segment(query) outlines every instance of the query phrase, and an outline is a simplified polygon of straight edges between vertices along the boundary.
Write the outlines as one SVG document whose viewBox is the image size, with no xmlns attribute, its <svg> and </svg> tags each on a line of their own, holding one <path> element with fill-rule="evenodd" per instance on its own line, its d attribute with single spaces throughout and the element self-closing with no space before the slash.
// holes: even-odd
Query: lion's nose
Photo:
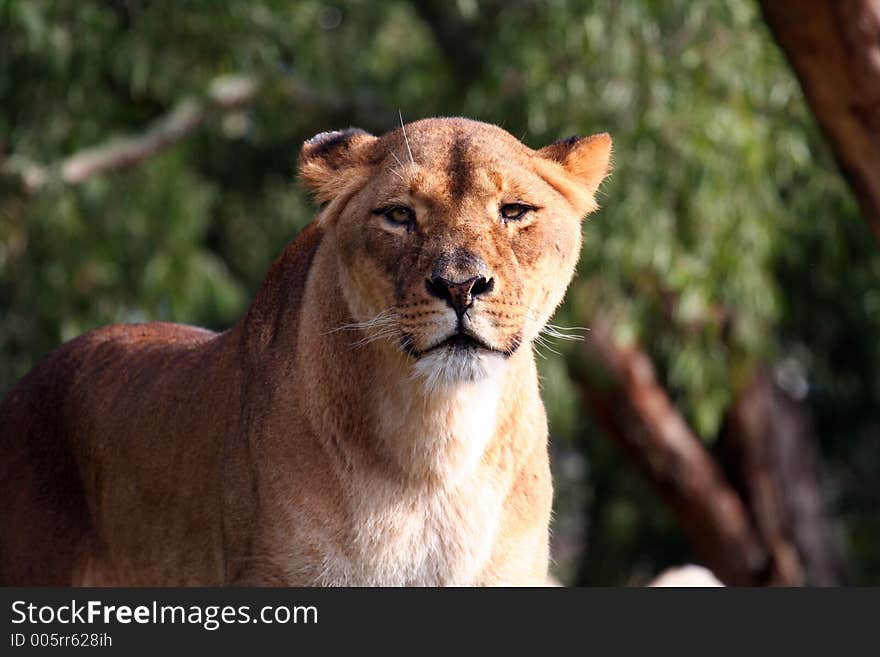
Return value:
<svg viewBox="0 0 880 657">
<path fill-rule="evenodd" d="M 494 279 L 477 276 L 458 282 L 451 281 L 445 278 L 437 276 L 426 280 L 427 291 L 433 296 L 445 300 L 455 311 L 460 317 L 466 310 L 472 306 L 475 297 L 489 293 L 494 286 Z"/>
</svg>

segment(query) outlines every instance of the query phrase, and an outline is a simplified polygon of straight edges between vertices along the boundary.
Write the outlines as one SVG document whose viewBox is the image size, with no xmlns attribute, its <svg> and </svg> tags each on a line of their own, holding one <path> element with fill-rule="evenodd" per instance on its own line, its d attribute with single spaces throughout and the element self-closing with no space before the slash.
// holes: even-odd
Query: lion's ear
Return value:
<svg viewBox="0 0 880 657">
<path fill-rule="evenodd" d="M 567 172 L 587 188 L 590 194 L 594 194 L 603 180 L 610 172 L 610 165 L 612 146 L 612 139 L 606 132 L 586 137 L 576 136 L 561 140 L 539 150 L 538 155 L 546 159 L 555 161 L 561 164 Z"/>
<path fill-rule="evenodd" d="M 337 196 L 357 177 L 357 173 L 370 163 L 370 147 L 378 138 L 358 128 L 350 128 L 345 130 L 320 133 L 303 143 L 298 164 L 299 176 L 303 183 L 314 195 L 317 203 L 325 203 Z"/>
</svg>

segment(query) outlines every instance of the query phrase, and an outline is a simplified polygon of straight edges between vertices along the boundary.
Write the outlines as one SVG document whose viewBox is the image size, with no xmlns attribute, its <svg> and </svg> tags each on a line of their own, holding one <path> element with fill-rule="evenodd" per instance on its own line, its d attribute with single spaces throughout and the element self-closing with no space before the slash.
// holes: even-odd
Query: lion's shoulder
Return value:
<svg viewBox="0 0 880 657">
<path fill-rule="evenodd" d="M 324 235 L 324 231 L 317 221 L 313 221 L 302 230 L 273 263 L 243 321 L 247 341 L 253 346 L 260 348 L 267 346 L 282 327 L 296 325 L 296 321 L 300 314 L 306 282 L 315 255 Z"/>
</svg>

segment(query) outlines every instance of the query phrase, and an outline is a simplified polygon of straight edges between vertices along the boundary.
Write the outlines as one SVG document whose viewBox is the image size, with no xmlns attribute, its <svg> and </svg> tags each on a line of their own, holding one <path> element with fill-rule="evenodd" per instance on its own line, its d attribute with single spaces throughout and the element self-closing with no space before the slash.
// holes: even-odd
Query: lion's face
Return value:
<svg viewBox="0 0 880 657">
<path fill-rule="evenodd" d="M 518 350 L 530 344 L 561 301 L 577 262 L 581 239 L 580 219 L 595 207 L 593 194 L 607 171 L 611 140 L 606 135 L 562 141 L 539 151 L 529 149 L 499 127 L 461 119 L 427 119 L 377 139 L 360 131 L 322 134 L 306 143 L 301 160 L 301 174 L 320 200 L 331 202 L 324 216 L 334 234 L 340 261 L 340 282 L 356 327 L 364 332 L 363 341 L 401 352 L 431 384 L 483 378 Z"/>
</svg>

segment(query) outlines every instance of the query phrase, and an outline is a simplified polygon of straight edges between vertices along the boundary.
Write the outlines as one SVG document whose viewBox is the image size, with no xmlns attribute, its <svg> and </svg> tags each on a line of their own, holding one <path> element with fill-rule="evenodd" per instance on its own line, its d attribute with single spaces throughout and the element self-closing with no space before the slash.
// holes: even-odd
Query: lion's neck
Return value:
<svg viewBox="0 0 880 657">
<path fill-rule="evenodd" d="M 519 382 L 529 380 L 531 355 L 523 349 L 479 380 L 472 382 L 447 382 L 429 385 L 416 371 L 410 358 L 390 345 L 377 343 L 359 346 L 358 341 L 365 337 L 356 332 L 336 330 L 352 321 L 335 278 L 324 274 L 329 267 L 328 254 L 318 254 L 303 308 L 320 308 L 301 323 L 297 348 L 300 361 L 317 383 L 309 393 L 310 416 L 318 419 L 325 439 L 332 442 L 336 453 L 341 448 L 347 458 L 360 459 L 395 468 L 418 480 L 454 481 L 474 471 L 491 442 L 496 438 L 501 421 L 508 415 L 506 399 L 517 397 Z M 333 435 L 325 435 L 329 426 Z"/>
<path fill-rule="evenodd" d="M 375 434 L 382 450 L 388 453 L 400 467 L 415 476 L 441 478 L 449 483 L 474 471 L 487 447 L 497 432 L 506 377 L 500 373 L 476 382 L 462 382 L 429 389 L 419 380 L 407 375 L 388 379 L 371 391 L 371 402 L 375 409 Z"/>
</svg>

